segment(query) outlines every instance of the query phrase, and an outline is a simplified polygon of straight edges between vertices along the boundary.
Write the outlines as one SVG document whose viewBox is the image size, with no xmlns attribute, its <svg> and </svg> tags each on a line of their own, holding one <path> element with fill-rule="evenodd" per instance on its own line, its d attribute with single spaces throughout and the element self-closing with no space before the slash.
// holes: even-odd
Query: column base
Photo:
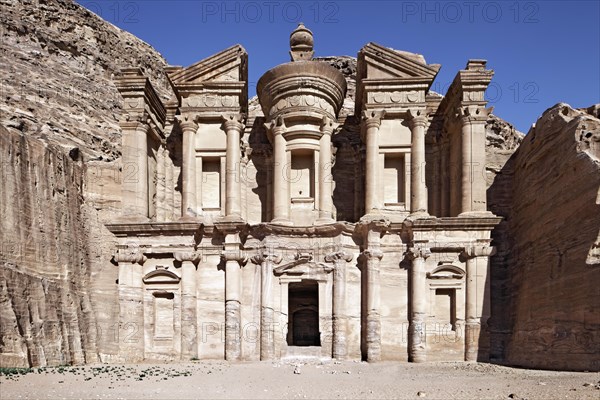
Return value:
<svg viewBox="0 0 600 400">
<path fill-rule="evenodd" d="M 233 214 L 235 215 L 230 215 L 219 218 L 219 222 L 236 223 L 243 223 L 244 221 L 240 215 L 237 215 Z"/>
<path fill-rule="evenodd" d="M 121 223 L 143 223 L 150 222 L 150 219 L 147 217 L 139 214 L 135 214 L 131 213 L 133 214 L 123 214 L 118 217 L 118 221 Z"/>
<path fill-rule="evenodd" d="M 186 215 L 182 216 L 178 219 L 178 220 L 182 222 L 196 222 L 201 223 L 203 222 L 203 218 L 201 216 L 197 216 Z"/>
<path fill-rule="evenodd" d="M 457 216 L 460 218 L 493 218 L 497 217 L 496 215 L 489 211 L 469 211 L 461 213 Z"/>
<path fill-rule="evenodd" d="M 414 355 L 409 357 L 409 362 L 414 363 L 425 363 L 426 361 L 426 356 L 424 355 Z"/>
<path fill-rule="evenodd" d="M 386 220 L 388 219 L 381 211 L 377 209 L 373 209 L 368 213 L 364 215 L 360 218 L 360 222 L 364 222 L 368 223 L 369 222 L 382 220 Z"/>
<path fill-rule="evenodd" d="M 271 221 L 271 224 L 281 225 L 288 226 L 292 226 L 294 225 L 292 221 L 288 219 L 282 218 L 276 218 Z"/>
<path fill-rule="evenodd" d="M 410 213 L 409 217 L 414 219 L 425 218 L 432 218 L 432 217 L 428 212 L 423 210 L 418 210 L 420 211 L 415 211 Z"/>
<path fill-rule="evenodd" d="M 314 223 L 314 225 L 325 225 L 332 224 L 336 222 L 333 218 L 329 217 L 319 217 Z"/>
</svg>

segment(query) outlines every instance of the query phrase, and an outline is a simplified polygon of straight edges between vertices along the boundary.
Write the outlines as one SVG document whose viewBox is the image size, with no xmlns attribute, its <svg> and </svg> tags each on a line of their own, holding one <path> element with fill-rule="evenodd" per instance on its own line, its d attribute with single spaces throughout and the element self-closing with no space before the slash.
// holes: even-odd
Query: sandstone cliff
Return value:
<svg viewBox="0 0 600 400">
<path fill-rule="evenodd" d="M 493 294 L 495 315 L 492 322 L 496 357 L 514 365 L 553 369 L 598 370 L 600 339 L 600 293 L 597 286 L 600 279 L 599 239 L 600 219 L 600 123 L 597 105 L 585 110 L 575 110 L 565 104 L 558 104 L 543 114 L 501 171 L 490 191 L 497 196 L 491 210 L 505 218 L 507 234 L 495 243 L 500 248 L 496 258 Z"/>
<path fill-rule="evenodd" d="M 0 22 L 2 29 L 0 74 L 2 93 L 0 104 L 0 169 L 1 173 L 0 203 L 0 366 L 53 365 L 96 361 L 99 355 L 105 361 L 119 349 L 113 325 L 118 311 L 116 300 L 116 267 L 110 263 L 114 246 L 112 235 L 102 225 L 120 206 L 119 158 L 121 142 L 118 121 L 121 111 L 121 99 L 111 78 L 123 67 L 138 66 L 148 74 L 164 99 L 168 96 L 163 68 L 166 64 L 163 58 L 147 44 L 106 22 L 77 4 L 63 0 L 0 0 Z"/>
</svg>

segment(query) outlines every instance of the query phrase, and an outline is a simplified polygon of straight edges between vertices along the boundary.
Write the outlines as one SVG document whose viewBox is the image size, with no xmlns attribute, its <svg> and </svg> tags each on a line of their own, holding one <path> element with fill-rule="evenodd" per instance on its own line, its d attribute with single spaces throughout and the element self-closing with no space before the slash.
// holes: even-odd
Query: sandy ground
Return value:
<svg viewBox="0 0 600 400">
<path fill-rule="evenodd" d="M 237 363 L 196 361 L 185 363 L 122 365 L 102 365 L 37 369 L 25 375 L 0 375 L 0 399 L 62 398 L 121 399 L 178 399 L 281 398 L 302 399 L 317 398 L 340 399 L 397 399 L 470 399 L 474 398 L 507 399 L 600 399 L 600 373 L 561 372 L 519 369 L 487 364 L 465 363 L 438 363 L 416 364 L 389 362 L 370 364 L 362 362 L 269 362 Z"/>
</svg>

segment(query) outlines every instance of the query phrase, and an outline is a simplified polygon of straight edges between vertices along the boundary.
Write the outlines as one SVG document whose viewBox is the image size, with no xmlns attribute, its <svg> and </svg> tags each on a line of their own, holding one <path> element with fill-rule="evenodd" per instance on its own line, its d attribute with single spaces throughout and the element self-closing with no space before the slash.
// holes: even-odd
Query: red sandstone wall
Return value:
<svg viewBox="0 0 600 400">
<path fill-rule="evenodd" d="M 508 271 L 505 292 L 507 299 L 504 315 L 509 318 L 509 331 L 506 335 L 505 362 L 519 366 L 554 369 L 600 370 L 600 260 L 599 256 L 600 204 L 600 124 L 597 107 L 587 112 L 574 110 L 565 104 L 559 104 L 545 112 L 524 140 L 507 169 L 513 174 L 511 207 L 508 217 Z"/>
</svg>

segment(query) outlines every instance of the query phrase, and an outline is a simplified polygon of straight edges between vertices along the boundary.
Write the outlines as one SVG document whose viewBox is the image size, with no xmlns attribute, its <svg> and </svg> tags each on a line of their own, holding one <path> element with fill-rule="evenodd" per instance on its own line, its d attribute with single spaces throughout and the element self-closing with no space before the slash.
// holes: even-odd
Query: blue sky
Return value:
<svg viewBox="0 0 600 400">
<path fill-rule="evenodd" d="M 440 63 L 442 67 L 432 89 L 444 93 L 459 69 L 464 68 L 469 57 L 488 59 L 488 68 L 495 69 L 495 76 L 487 96 L 497 115 L 512 123 L 521 131 L 527 132 L 530 126 L 544 110 L 559 102 L 566 102 L 575 107 L 586 107 L 600 101 L 600 1 L 322 1 L 288 1 L 284 0 L 246 1 L 152 1 L 79 0 L 78 2 L 117 26 L 134 34 L 157 49 L 170 64 L 186 66 L 237 43 L 245 47 L 249 54 L 249 73 L 250 95 L 254 94 L 256 82 L 265 71 L 278 64 L 289 61 L 289 34 L 301 20 L 314 33 L 316 56 L 356 55 L 362 46 L 371 41 L 392 48 L 423 54 L 428 63 Z"/>
</svg>

